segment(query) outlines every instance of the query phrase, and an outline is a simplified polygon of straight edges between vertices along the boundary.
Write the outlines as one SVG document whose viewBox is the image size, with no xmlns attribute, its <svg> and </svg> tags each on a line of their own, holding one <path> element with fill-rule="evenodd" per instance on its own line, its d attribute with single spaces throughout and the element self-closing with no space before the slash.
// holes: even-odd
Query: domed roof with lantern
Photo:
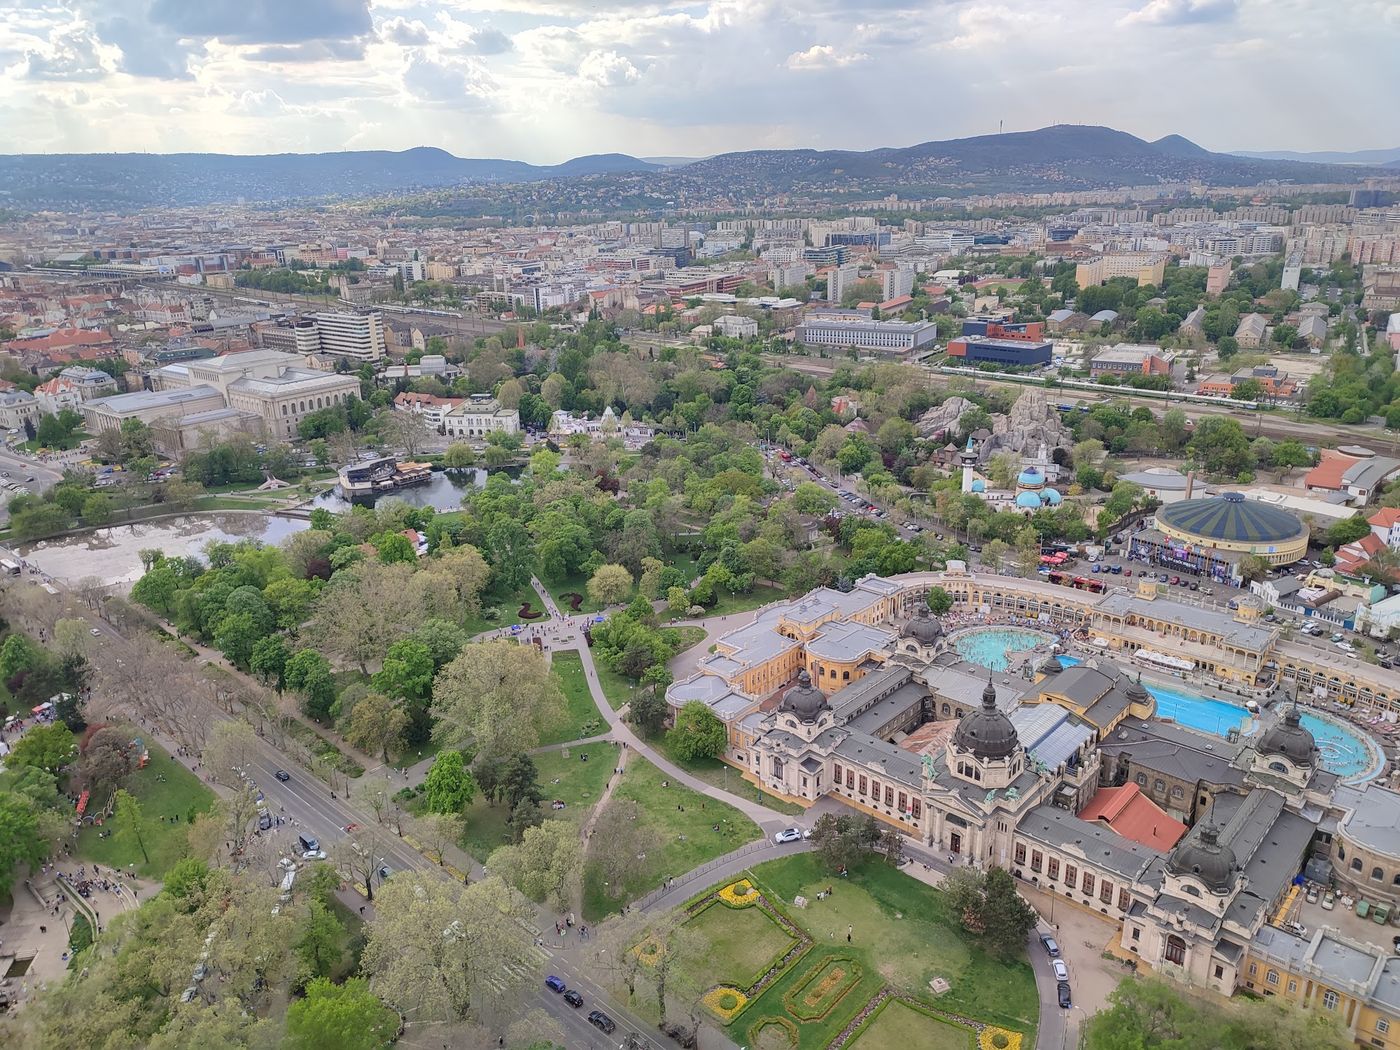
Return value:
<svg viewBox="0 0 1400 1050">
<path fill-rule="evenodd" d="M 1214 893 L 1225 893 L 1233 886 L 1238 869 L 1237 859 L 1229 846 L 1220 842 L 1217 827 L 1206 824 L 1197 834 L 1186 836 L 1172 851 L 1168 858 L 1167 869 L 1172 874 L 1193 876 Z"/>
<path fill-rule="evenodd" d="M 1019 745 L 1018 734 L 1011 720 L 997 708 L 997 694 L 989 673 L 988 683 L 983 693 L 981 707 L 967 712 L 959 721 L 952 737 L 953 745 L 983 759 L 1003 759 L 1012 755 Z"/>
<path fill-rule="evenodd" d="M 1316 765 L 1319 753 L 1313 734 L 1301 725 L 1301 717 L 1295 704 L 1289 704 L 1278 721 L 1262 734 L 1256 748 L 1260 755 L 1278 755 L 1286 758 L 1298 767 L 1311 767 Z"/>
<path fill-rule="evenodd" d="M 817 721 L 821 714 L 831 709 L 824 693 L 812 685 L 810 676 L 805 669 L 798 671 L 797 684 L 786 692 L 779 706 L 779 711 L 793 715 L 803 722 L 810 723 Z"/>
<path fill-rule="evenodd" d="M 927 603 L 921 603 L 918 608 L 914 617 L 906 624 L 901 633 L 901 637 L 910 638 L 925 646 L 933 645 L 943 636 L 944 630 L 940 620 L 933 615 Z"/>
</svg>

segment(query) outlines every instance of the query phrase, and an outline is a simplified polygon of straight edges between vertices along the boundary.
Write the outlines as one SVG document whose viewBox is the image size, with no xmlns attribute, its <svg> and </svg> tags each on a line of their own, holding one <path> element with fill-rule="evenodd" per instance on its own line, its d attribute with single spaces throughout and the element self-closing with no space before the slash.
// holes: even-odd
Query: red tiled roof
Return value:
<svg viewBox="0 0 1400 1050">
<path fill-rule="evenodd" d="M 1319 464 L 1307 473 L 1304 478 L 1305 487 L 1338 490 L 1342 489 L 1342 478 L 1344 473 L 1359 460 L 1328 449 L 1322 449 Z"/>
<path fill-rule="evenodd" d="M 45 336 L 14 340 L 6 347 L 13 352 L 49 352 L 57 350 L 66 350 L 78 347 L 91 347 L 110 344 L 113 338 L 105 332 L 82 329 L 60 329 Z"/>
<path fill-rule="evenodd" d="M 1118 787 L 1101 788 L 1078 815 L 1082 820 L 1102 822 L 1117 834 L 1161 852 L 1168 852 L 1187 832 L 1186 825 L 1176 820 L 1139 791 L 1138 784 L 1131 783 Z"/>
<path fill-rule="evenodd" d="M 1382 508 L 1367 519 L 1372 526 L 1385 529 L 1390 529 L 1400 521 L 1400 508 Z"/>
<path fill-rule="evenodd" d="M 1386 549 L 1386 543 L 1373 533 L 1368 533 L 1359 539 L 1343 546 L 1336 552 L 1336 568 L 1340 571 L 1349 573 L 1354 572 L 1366 564 L 1379 553 Z"/>
</svg>

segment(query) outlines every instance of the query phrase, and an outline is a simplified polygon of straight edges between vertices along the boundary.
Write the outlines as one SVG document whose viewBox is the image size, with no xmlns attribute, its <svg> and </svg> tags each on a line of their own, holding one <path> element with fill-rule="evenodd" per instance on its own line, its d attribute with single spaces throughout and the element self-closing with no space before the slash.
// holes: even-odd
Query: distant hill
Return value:
<svg viewBox="0 0 1400 1050">
<path fill-rule="evenodd" d="M 1393 165 L 1400 160 L 1400 147 L 1388 149 L 1376 149 L 1352 151 L 1322 151 L 1312 152 L 1290 151 L 1232 151 L 1233 155 L 1252 159 L 1300 161 L 1314 163 L 1360 165 Z"/>
<path fill-rule="evenodd" d="M 1058 125 L 1033 131 L 926 142 L 911 146 L 860 151 L 772 150 L 724 154 L 687 166 L 682 173 L 714 180 L 766 181 L 773 190 L 909 187 L 977 190 L 1099 187 L 1190 180 L 1226 185 L 1272 179 L 1306 182 L 1355 180 L 1356 171 L 1345 167 L 1282 161 L 1256 160 L 1207 151 L 1176 134 L 1151 143 L 1124 132 L 1098 126 Z"/>
<path fill-rule="evenodd" d="M 185 206 L 238 201 L 272 202 L 337 197 L 354 197 L 480 183 L 525 182 L 590 175 L 660 171 L 661 166 L 620 154 L 585 155 L 556 165 L 538 166 L 515 160 L 461 158 L 436 147 L 418 147 L 403 151 L 353 151 L 307 154 L 233 155 L 202 153 L 172 154 L 28 154 L 0 156 L 0 203 L 31 208 Z"/>
<path fill-rule="evenodd" d="M 979 192 L 1087 189 L 1193 181 L 1216 185 L 1251 185 L 1264 180 L 1350 183 L 1367 171 L 1356 166 L 1253 158 L 1210 152 L 1176 134 L 1150 142 L 1108 127 L 1059 125 L 1035 130 L 860 151 L 796 149 L 735 152 L 701 159 L 636 157 L 614 153 L 585 156 L 545 167 L 507 159 L 461 158 L 439 148 L 250 156 L 199 153 L 171 154 L 73 154 L 0 156 L 0 209 L 135 209 L 159 205 L 200 206 L 241 201 L 264 203 L 413 195 L 409 213 L 431 215 L 536 214 L 556 208 L 653 209 L 678 200 L 758 201 L 775 192 L 793 192 L 831 201 L 898 193 L 912 197 L 962 196 Z M 548 183 L 516 194 L 509 184 Z"/>
</svg>

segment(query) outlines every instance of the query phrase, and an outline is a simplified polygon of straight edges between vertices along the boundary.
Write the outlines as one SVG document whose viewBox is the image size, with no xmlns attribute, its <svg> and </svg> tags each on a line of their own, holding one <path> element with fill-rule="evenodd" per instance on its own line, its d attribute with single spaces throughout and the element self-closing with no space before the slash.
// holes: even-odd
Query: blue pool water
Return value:
<svg viewBox="0 0 1400 1050">
<path fill-rule="evenodd" d="M 1242 729 L 1249 715 L 1243 707 L 1187 691 L 1144 682 L 1145 688 L 1155 697 L 1158 717 L 1170 719 L 1194 729 L 1224 737 L 1233 729 Z M 1323 767 L 1345 779 L 1360 778 L 1365 774 L 1379 772 L 1377 752 L 1356 733 L 1342 725 L 1305 712 L 1301 716 L 1301 724 L 1311 732 L 1322 754 Z M 1082 662 L 1078 658 L 1062 655 L 1060 661 L 1068 667 Z"/>
<path fill-rule="evenodd" d="M 969 631 L 953 639 L 952 647 L 965 659 L 996 671 L 1006 670 L 1008 666 L 1008 653 L 1028 651 L 1053 639 L 1051 635 L 1033 630 L 1014 628 L 990 628 L 983 630 Z"/>
</svg>

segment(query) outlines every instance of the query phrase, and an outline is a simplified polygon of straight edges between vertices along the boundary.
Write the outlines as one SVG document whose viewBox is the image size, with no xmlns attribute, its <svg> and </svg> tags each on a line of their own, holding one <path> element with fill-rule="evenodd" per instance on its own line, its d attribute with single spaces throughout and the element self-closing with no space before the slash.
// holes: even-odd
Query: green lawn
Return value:
<svg viewBox="0 0 1400 1050">
<path fill-rule="evenodd" d="M 779 812 L 792 815 L 799 815 L 806 811 L 804 807 L 777 797 L 744 780 L 739 770 L 716 758 L 704 758 L 692 761 L 685 761 L 679 758 L 669 746 L 665 736 L 661 735 L 649 741 L 657 750 L 677 766 L 712 785 L 745 797 L 751 796 L 757 801 Z"/>
<path fill-rule="evenodd" d="M 595 660 L 595 666 L 601 687 L 610 705 L 616 712 L 629 702 L 636 685 L 632 680 L 612 670 Z"/>
<path fill-rule="evenodd" d="M 543 618 L 523 622 L 517 615 L 521 605 L 527 601 L 539 612 L 540 599 L 528 582 L 520 588 L 504 596 L 483 595 L 481 599 L 481 610 L 477 615 L 467 618 L 462 625 L 469 638 L 486 631 L 519 623 L 543 623 Z"/>
<path fill-rule="evenodd" d="M 898 991 L 926 996 L 929 980 L 938 975 L 949 979 L 952 989 L 937 1000 L 936 1008 L 969 1016 L 1029 1034 L 1035 1029 L 1039 1006 L 1032 971 L 1024 957 L 1005 962 L 982 951 L 948 913 L 941 892 L 882 863 L 870 862 L 852 870 L 848 879 L 834 879 L 814 853 L 794 855 L 756 867 L 753 874 L 770 899 L 787 905 L 800 893 L 811 902 L 806 909 L 788 911 L 789 915 L 809 932 L 817 944 L 842 948 L 848 925 L 853 927 L 852 949 Z M 816 892 L 829 886 L 835 889 L 832 897 L 817 903 Z"/>
<path fill-rule="evenodd" d="M 693 647 L 703 641 L 708 633 L 704 628 L 697 626 L 663 627 L 663 633 L 674 640 L 675 654 L 679 654 Z"/>
<path fill-rule="evenodd" d="M 969 1029 L 924 1014 L 902 1001 L 890 1000 L 882 1007 L 873 1020 L 851 1045 L 859 1050 L 969 1050 L 976 1046 L 976 1033 Z"/>
<path fill-rule="evenodd" d="M 556 581 L 542 580 L 548 593 L 554 598 L 560 610 L 565 616 L 600 612 L 605 607 L 592 599 L 587 590 L 588 575 L 575 574 Z M 578 609 L 574 609 L 570 601 L 562 596 L 571 593 L 576 593 L 583 597 Z"/>
<path fill-rule="evenodd" d="M 696 975 L 695 984 L 701 986 L 723 983 L 742 989 L 750 987 L 796 943 L 794 938 L 757 907 L 736 910 L 718 903 L 709 907 L 689 923 L 690 928 L 703 938 L 705 946 L 702 970 Z"/>
<path fill-rule="evenodd" d="M 750 611 L 772 602 L 788 598 L 787 592 L 778 588 L 756 584 L 748 594 L 721 594 L 714 605 L 705 609 L 705 618 L 728 615 Z"/>
<path fill-rule="evenodd" d="M 531 756 L 538 770 L 538 781 L 549 818 L 582 821 L 602 794 L 612 769 L 617 765 L 618 745 L 607 742 L 596 743 L 535 753 Z M 491 852 L 511 839 L 506 821 L 510 814 L 504 805 L 489 805 L 479 794 L 465 812 L 466 831 L 460 845 L 479 861 L 484 862 Z M 556 799 L 566 803 L 566 809 L 554 811 L 548 807 Z"/>
<path fill-rule="evenodd" d="M 731 806 L 705 797 L 668 779 L 657 767 L 634 754 L 630 756 L 623 779 L 615 789 L 613 798 L 634 800 L 642 810 L 642 820 L 659 835 L 661 846 L 648 851 L 644 860 L 637 862 L 620 894 L 605 891 L 600 876 L 591 865 L 585 874 L 584 913 L 593 922 L 617 910 L 622 905 L 661 885 L 663 877 L 676 877 L 758 838 L 761 833 L 756 824 Z"/>
<path fill-rule="evenodd" d="M 189 819 L 192 814 L 209 810 L 215 797 L 191 772 L 175 761 L 157 745 L 147 740 L 150 756 L 148 767 L 132 772 L 121 786 L 133 795 L 141 805 L 144 821 L 143 836 L 148 862 L 131 836 L 117 835 L 118 822 L 108 820 L 102 828 L 84 825 L 79 835 L 77 855 L 105 866 L 127 869 L 133 864 L 140 875 L 160 879 L 169 868 L 186 853 Z M 94 798 L 90 805 L 99 806 L 105 803 L 105 798 Z M 100 837 L 103 831 L 115 832 L 107 837 Z"/>
<path fill-rule="evenodd" d="M 699 568 L 697 559 L 688 551 L 679 551 L 663 559 L 664 564 L 669 567 L 677 568 L 686 574 L 688 586 L 699 574 Z"/>
<path fill-rule="evenodd" d="M 607 727 L 594 701 L 585 676 L 581 657 L 576 651 L 564 650 L 552 654 L 551 668 L 564 693 L 566 708 L 562 718 L 542 734 L 540 744 L 545 745 L 566 742 L 605 732 Z"/>
</svg>

